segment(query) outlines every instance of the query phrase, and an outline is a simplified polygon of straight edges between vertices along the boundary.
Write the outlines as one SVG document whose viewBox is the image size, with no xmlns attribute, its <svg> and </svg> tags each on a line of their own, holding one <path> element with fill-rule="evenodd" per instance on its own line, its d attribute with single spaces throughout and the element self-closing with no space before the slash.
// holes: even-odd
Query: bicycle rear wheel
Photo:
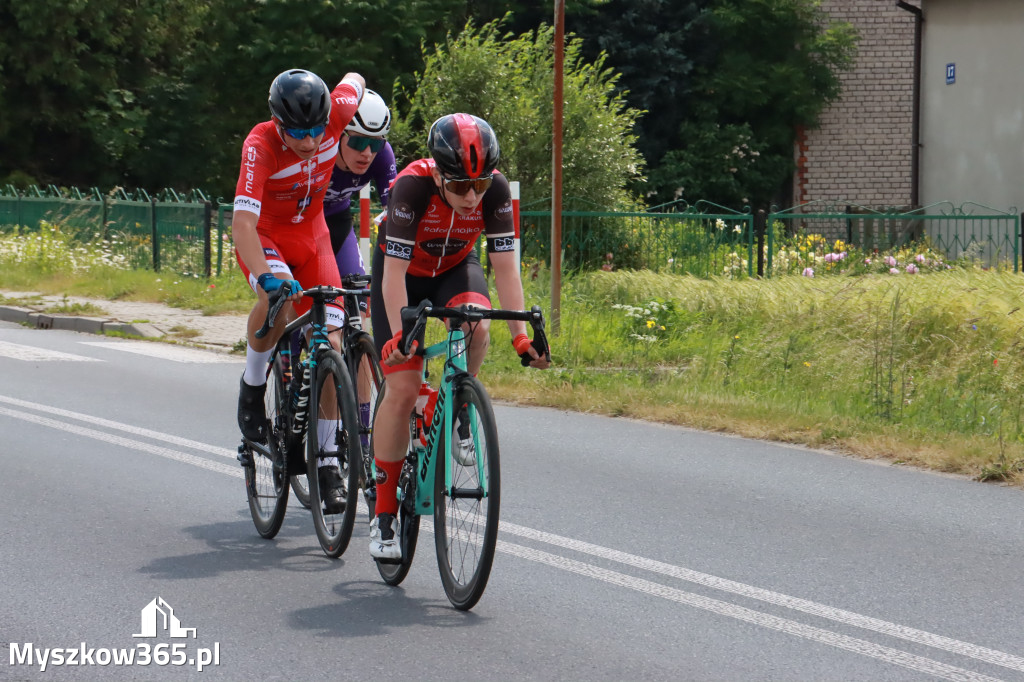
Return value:
<svg viewBox="0 0 1024 682">
<path fill-rule="evenodd" d="M 500 499 L 500 466 L 496 424 L 489 398 L 481 383 L 473 377 L 464 377 L 455 388 L 455 398 L 452 405 L 453 419 L 451 432 L 442 434 L 443 456 L 437 463 L 434 485 L 434 536 L 440 576 L 446 593 L 452 605 L 461 610 L 468 610 L 476 604 L 484 592 L 494 559 L 499 521 Z M 464 467 L 451 455 L 451 447 L 473 448 L 475 463 Z M 451 470 L 451 488 L 446 488 L 445 473 L 446 466 Z"/>
<path fill-rule="evenodd" d="M 415 513 L 415 456 L 409 455 L 404 463 L 400 479 L 400 488 L 403 492 L 403 498 L 399 508 L 400 536 L 400 542 L 402 550 L 402 560 L 397 563 L 387 563 L 379 560 L 375 560 L 380 575 L 387 585 L 396 586 L 404 580 L 410 569 L 417 545 L 420 522 L 420 516 Z"/>
<path fill-rule="evenodd" d="M 333 558 L 340 556 L 349 544 L 356 514 L 360 464 L 359 425 L 354 389 L 347 369 L 339 353 L 332 349 L 318 353 L 317 381 L 310 394 L 310 416 L 307 427 L 307 476 L 310 493 L 310 504 L 317 536 L 324 553 Z M 321 456 L 336 457 L 347 495 L 344 509 L 334 513 L 327 510 L 323 502 L 318 475 L 318 461 Z M 337 426 L 328 434 L 318 435 L 318 420 L 330 420 Z M 324 400 L 326 392 L 333 392 L 336 408 L 329 410 L 330 400 Z"/>
<path fill-rule="evenodd" d="M 268 441 L 265 445 L 245 445 L 253 464 L 244 467 L 247 495 L 250 511 L 255 527 L 261 536 L 268 539 L 275 537 L 282 525 L 286 511 L 288 496 L 288 480 L 286 463 L 281 448 L 283 430 L 287 428 L 284 404 L 286 397 L 283 380 L 283 369 L 279 355 L 275 354 L 268 365 L 267 374 L 267 388 L 265 394 L 265 409 L 270 425 Z"/>
</svg>

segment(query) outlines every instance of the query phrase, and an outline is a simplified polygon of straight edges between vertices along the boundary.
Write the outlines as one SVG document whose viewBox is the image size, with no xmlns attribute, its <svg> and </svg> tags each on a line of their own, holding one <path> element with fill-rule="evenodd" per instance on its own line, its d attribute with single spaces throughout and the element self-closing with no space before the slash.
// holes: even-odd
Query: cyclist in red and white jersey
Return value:
<svg viewBox="0 0 1024 682">
<path fill-rule="evenodd" d="M 257 297 L 247 325 L 246 366 L 240 384 L 238 422 L 243 435 L 250 440 L 263 440 L 268 436 L 264 400 L 267 363 L 286 323 L 309 308 L 310 302 L 299 295 L 303 286 L 342 286 L 323 212 L 323 197 L 330 180 L 343 131 L 357 109 L 365 87 L 365 81 L 358 73 L 348 73 L 331 92 L 320 77 L 306 70 L 294 69 L 280 73 L 271 84 L 268 101 L 272 119 L 256 125 L 244 141 L 234 204 L 232 230 L 238 261 Z M 343 510 L 346 498 L 336 456 L 325 455 L 320 461 L 319 483 L 329 514 Z M 270 333 L 260 340 L 254 334 L 262 326 L 268 311 L 268 295 L 284 287 L 295 310 L 284 309 Z M 340 306 L 328 308 L 328 327 L 336 329 L 344 323 Z M 324 434 L 333 432 L 337 424 L 323 419 L 317 426 Z"/>
<path fill-rule="evenodd" d="M 398 345 L 402 335 L 400 309 L 427 299 L 441 306 L 469 305 L 491 309 L 487 280 L 474 247 L 481 234 L 486 235 L 488 254 L 501 307 L 523 309 L 524 295 L 515 253 L 511 198 L 508 180 L 495 169 L 501 151 L 491 125 L 477 117 L 462 113 L 442 116 L 431 125 L 428 142 L 431 158 L 414 161 L 399 173 L 391 188 L 386 217 L 378 231 L 378 246 L 373 254 L 370 312 L 374 338 L 381 353 L 386 385 L 374 419 L 373 444 L 377 474 L 376 518 L 371 523 L 370 554 L 376 558 L 401 559 L 398 537 L 396 485 L 408 444 L 408 419 L 418 395 L 423 357 L 403 355 Z M 543 369 L 550 363 L 531 346 L 524 321 L 508 321 L 516 353 L 528 353 L 532 367 Z M 489 320 L 483 320 L 471 336 L 467 370 L 475 375 L 481 366 L 489 343 Z"/>
</svg>

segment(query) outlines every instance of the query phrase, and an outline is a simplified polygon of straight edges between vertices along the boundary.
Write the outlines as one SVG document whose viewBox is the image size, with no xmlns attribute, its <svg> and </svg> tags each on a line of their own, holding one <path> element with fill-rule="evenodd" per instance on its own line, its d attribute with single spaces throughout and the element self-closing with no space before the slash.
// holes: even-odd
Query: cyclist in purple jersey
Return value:
<svg viewBox="0 0 1024 682">
<path fill-rule="evenodd" d="M 324 199 L 324 213 L 330 233 L 332 246 L 341 275 L 365 273 L 365 268 L 354 233 L 351 206 L 353 199 L 362 188 L 373 182 L 382 206 L 386 208 L 389 188 L 397 173 L 393 149 L 386 140 L 391 120 L 390 111 L 380 95 L 371 90 L 366 90 L 358 110 L 343 134 L 331 180 Z M 365 302 L 360 305 L 365 312 Z"/>
</svg>

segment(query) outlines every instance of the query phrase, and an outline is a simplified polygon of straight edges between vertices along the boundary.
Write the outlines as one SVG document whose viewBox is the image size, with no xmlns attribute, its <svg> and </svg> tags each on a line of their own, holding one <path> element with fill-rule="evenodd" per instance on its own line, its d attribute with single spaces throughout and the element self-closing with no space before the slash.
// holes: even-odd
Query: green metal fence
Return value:
<svg viewBox="0 0 1024 682">
<path fill-rule="evenodd" d="M 945 202 L 916 209 L 899 208 L 877 209 L 854 205 L 816 202 L 756 215 L 701 201 L 691 205 L 680 201 L 637 212 L 608 212 L 580 199 L 566 199 L 561 222 L 562 264 L 567 271 L 628 268 L 709 276 L 745 277 L 774 274 L 775 239 L 800 233 L 820 235 L 828 245 L 838 239 L 869 254 L 925 243 L 951 259 L 968 259 L 989 267 L 1005 267 L 1020 271 L 1022 216 L 1014 210 L 1001 211 L 969 202 L 958 206 Z M 216 206 L 197 190 L 183 194 L 167 189 L 152 197 L 141 188 L 130 194 L 120 187 L 103 195 L 99 190 L 58 189 L 52 185 L 20 192 L 10 186 L 0 188 L 0 231 L 15 226 L 34 231 L 43 223 L 58 224 L 81 242 L 100 243 L 133 267 L 169 271 L 190 276 L 219 275 L 236 267 L 230 230 L 232 205 L 218 202 Z M 550 264 L 551 237 L 550 199 L 524 204 L 520 211 L 522 257 Z"/>
<path fill-rule="evenodd" d="M 768 224 L 783 223 L 786 233 L 819 234 L 830 243 L 839 240 L 869 253 L 883 253 L 916 244 L 925 243 L 951 260 L 966 259 L 979 263 L 986 267 L 1007 267 L 1018 273 L 1021 260 L 1021 215 L 1014 210 L 1002 211 L 970 202 L 957 206 L 949 202 L 942 202 L 915 209 L 899 208 L 877 209 L 847 204 L 840 206 L 827 202 L 813 202 L 784 210 L 773 209 L 767 216 Z M 768 230 L 768 272 L 772 269 L 773 244 L 772 237 L 778 230 Z"/>
<path fill-rule="evenodd" d="M 143 189 L 130 193 L 120 187 L 104 194 L 94 187 L 83 194 L 78 188 L 61 189 L 51 185 L 45 188 L 33 187 L 21 192 L 10 185 L 0 189 L 0 230 L 9 231 L 17 226 L 20 230 L 36 231 L 45 223 L 57 225 L 77 242 L 97 245 L 134 268 L 171 271 L 186 276 L 209 276 L 211 272 L 211 243 L 212 205 L 199 190 L 181 194 L 167 188 L 154 198 Z"/>
<path fill-rule="evenodd" d="M 561 230 L 562 263 L 567 271 L 616 268 L 643 269 L 707 277 L 712 275 L 751 276 L 756 273 L 756 262 L 754 216 L 749 212 L 739 212 L 704 201 L 691 205 L 680 201 L 639 212 L 612 212 L 580 209 L 586 202 L 570 199 L 562 213 Z M 550 203 L 546 200 L 523 206 L 520 211 L 521 241 L 523 259 L 533 258 L 550 263 L 551 235 L 551 212 L 530 207 Z"/>
</svg>

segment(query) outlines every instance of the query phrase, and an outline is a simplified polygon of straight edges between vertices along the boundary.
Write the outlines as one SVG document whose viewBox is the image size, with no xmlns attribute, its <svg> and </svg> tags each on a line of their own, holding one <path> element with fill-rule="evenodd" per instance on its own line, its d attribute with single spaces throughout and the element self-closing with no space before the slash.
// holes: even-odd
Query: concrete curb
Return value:
<svg viewBox="0 0 1024 682">
<path fill-rule="evenodd" d="M 146 323 L 131 324 L 108 319 L 57 315 L 37 312 L 31 309 L 12 306 L 0 306 L 0 321 L 12 322 L 38 329 L 61 329 L 96 334 L 117 333 L 146 338 L 161 338 L 166 335 L 153 325 Z"/>
</svg>

